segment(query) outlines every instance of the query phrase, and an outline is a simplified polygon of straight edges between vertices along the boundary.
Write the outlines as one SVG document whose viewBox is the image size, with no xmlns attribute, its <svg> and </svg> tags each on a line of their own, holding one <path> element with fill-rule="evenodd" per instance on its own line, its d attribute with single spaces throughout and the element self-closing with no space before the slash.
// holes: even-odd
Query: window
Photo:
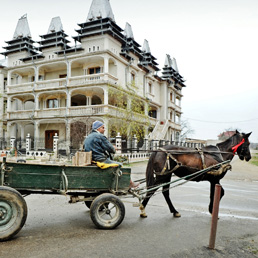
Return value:
<svg viewBox="0 0 258 258">
<path fill-rule="evenodd" d="M 101 68 L 99 67 L 92 67 L 94 68 L 89 68 L 88 70 L 88 74 L 97 74 L 101 73 Z"/>
<path fill-rule="evenodd" d="M 170 92 L 170 101 L 173 102 L 173 92 Z"/>
<path fill-rule="evenodd" d="M 135 86 L 135 74 L 133 73 L 131 73 L 131 85 L 134 86 Z"/>
<path fill-rule="evenodd" d="M 152 93 L 152 83 L 149 82 L 148 85 L 148 91 L 151 95 Z"/>
<path fill-rule="evenodd" d="M 58 108 L 58 100 L 56 99 L 48 99 L 47 102 L 47 108 Z"/>
</svg>

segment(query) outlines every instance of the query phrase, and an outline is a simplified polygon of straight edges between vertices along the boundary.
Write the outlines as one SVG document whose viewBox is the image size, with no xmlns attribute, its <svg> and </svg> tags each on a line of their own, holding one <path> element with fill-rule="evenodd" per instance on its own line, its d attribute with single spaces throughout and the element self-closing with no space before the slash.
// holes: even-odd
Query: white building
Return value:
<svg viewBox="0 0 258 258">
<path fill-rule="evenodd" d="M 128 129 L 126 133 L 121 133 L 128 137 L 142 130 L 141 136 L 147 136 L 151 139 L 177 140 L 181 131 L 180 124 L 182 89 L 185 85 L 182 77 L 179 73 L 175 59 L 166 54 L 164 66 L 158 76 L 159 69 L 156 62 L 156 58 L 152 56 L 148 41 L 145 40 L 142 47 L 134 40 L 133 32 L 130 24 L 126 23 L 124 31 L 116 24 L 109 0 L 93 0 L 85 23 L 79 24 L 80 29 L 76 30 L 78 36 L 74 36 L 75 46 L 70 46 L 63 28 L 60 17 L 53 18 L 46 34 L 40 36 L 42 41 L 34 42 L 31 36 L 27 16 L 23 16 L 19 20 L 12 40 L 6 41 L 5 52 L 0 53 L 6 57 L 7 63 L 0 63 L 0 103 L 1 107 L 0 120 L 0 137 L 21 139 L 21 143 L 28 133 L 34 138 L 34 149 L 52 149 L 53 135 L 57 133 L 61 142 L 59 148 L 68 151 L 70 147 L 77 147 L 78 141 L 82 142 L 85 135 L 89 132 L 91 123 L 96 119 L 101 120 L 105 123 L 107 136 L 113 136 L 124 127 Z"/>
</svg>

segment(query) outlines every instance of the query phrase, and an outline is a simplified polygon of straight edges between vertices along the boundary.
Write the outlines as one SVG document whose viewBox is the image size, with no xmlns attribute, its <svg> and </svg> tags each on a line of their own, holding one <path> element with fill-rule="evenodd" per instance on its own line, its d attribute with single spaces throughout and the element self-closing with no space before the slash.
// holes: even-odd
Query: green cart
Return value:
<svg viewBox="0 0 258 258">
<path fill-rule="evenodd" d="M 125 207 L 119 196 L 127 194 L 129 189 L 131 170 L 130 168 L 111 167 L 103 170 L 96 166 L 89 166 L 51 165 L 6 162 L 5 157 L 0 164 L 1 168 L 0 173 L 0 241 L 8 240 L 20 231 L 25 223 L 27 216 L 27 206 L 24 197 L 31 194 L 61 194 L 70 196 L 70 203 L 83 202 L 90 210 L 90 215 L 93 222 L 98 228 L 107 229 L 112 229 L 117 227 L 123 221 L 125 214 Z"/>
</svg>

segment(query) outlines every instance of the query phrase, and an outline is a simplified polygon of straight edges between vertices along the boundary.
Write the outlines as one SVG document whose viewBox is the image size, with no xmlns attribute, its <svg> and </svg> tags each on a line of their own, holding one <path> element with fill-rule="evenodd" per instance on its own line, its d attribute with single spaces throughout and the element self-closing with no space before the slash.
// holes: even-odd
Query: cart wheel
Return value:
<svg viewBox="0 0 258 258">
<path fill-rule="evenodd" d="M 103 229 L 113 229 L 120 225 L 124 218 L 125 214 L 125 207 L 122 201 L 116 196 L 112 194 L 105 193 L 100 195 L 94 199 L 91 206 L 90 211 L 91 218 L 93 222 L 98 228 Z"/>
<path fill-rule="evenodd" d="M 25 223 L 27 216 L 27 206 L 25 201 L 21 194 L 19 192 L 12 188 L 4 186 L 0 186 L 0 241 L 4 241 L 9 239 L 19 232 Z"/>
<path fill-rule="evenodd" d="M 92 202 L 93 201 L 85 201 L 85 205 L 90 209 Z"/>
</svg>

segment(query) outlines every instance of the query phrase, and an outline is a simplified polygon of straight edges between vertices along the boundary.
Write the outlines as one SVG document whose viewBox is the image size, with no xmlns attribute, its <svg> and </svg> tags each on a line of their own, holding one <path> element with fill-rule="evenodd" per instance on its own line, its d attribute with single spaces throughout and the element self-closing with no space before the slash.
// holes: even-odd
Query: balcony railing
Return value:
<svg viewBox="0 0 258 258">
<path fill-rule="evenodd" d="M 64 107 L 61 107 L 57 108 L 45 109 L 37 111 L 37 118 L 47 118 L 64 117 L 66 114 L 66 108 Z"/>
<path fill-rule="evenodd" d="M 70 107 L 69 110 L 69 115 L 72 116 L 81 116 L 86 115 L 84 116 L 100 114 L 104 114 L 104 105 L 92 105 L 94 106 L 89 106 L 81 107 L 83 106 L 77 107 Z"/>
<path fill-rule="evenodd" d="M 8 111 L 9 119 L 31 119 L 34 114 L 34 111 L 32 110 L 21 110 L 17 111 L 9 112 Z"/>
<path fill-rule="evenodd" d="M 75 86 L 86 85 L 94 83 L 94 84 L 98 83 L 109 82 L 113 84 L 117 83 L 118 79 L 114 76 L 109 74 L 105 74 L 103 73 L 101 74 L 97 74 L 81 76 L 77 76 L 68 78 L 68 85 L 66 86 Z M 36 89 L 51 89 L 63 87 L 65 86 L 67 82 L 67 78 L 59 78 L 57 79 L 45 80 L 36 82 Z M 11 85 L 7 86 L 7 92 L 10 93 L 18 93 L 22 92 L 33 91 L 34 83 L 35 82 L 32 82 L 28 83 L 24 83 L 13 85 Z"/>
<path fill-rule="evenodd" d="M 8 86 L 7 88 L 7 92 L 10 93 L 17 93 L 21 92 L 32 91 L 33 89 L 34 83 L 32 82 L 28 83 L 25 83 L 13 85 Z"/>
<path fill-rule="evenodd" d="M 57 88 L 61 86 L 65 86 L 66 84 L 66 78 L 63 78 L 59 79 L 54 79 L 41 81 L 37 82 L 37 87 L 38 89 L 42 89 Z"/>
</svg>

